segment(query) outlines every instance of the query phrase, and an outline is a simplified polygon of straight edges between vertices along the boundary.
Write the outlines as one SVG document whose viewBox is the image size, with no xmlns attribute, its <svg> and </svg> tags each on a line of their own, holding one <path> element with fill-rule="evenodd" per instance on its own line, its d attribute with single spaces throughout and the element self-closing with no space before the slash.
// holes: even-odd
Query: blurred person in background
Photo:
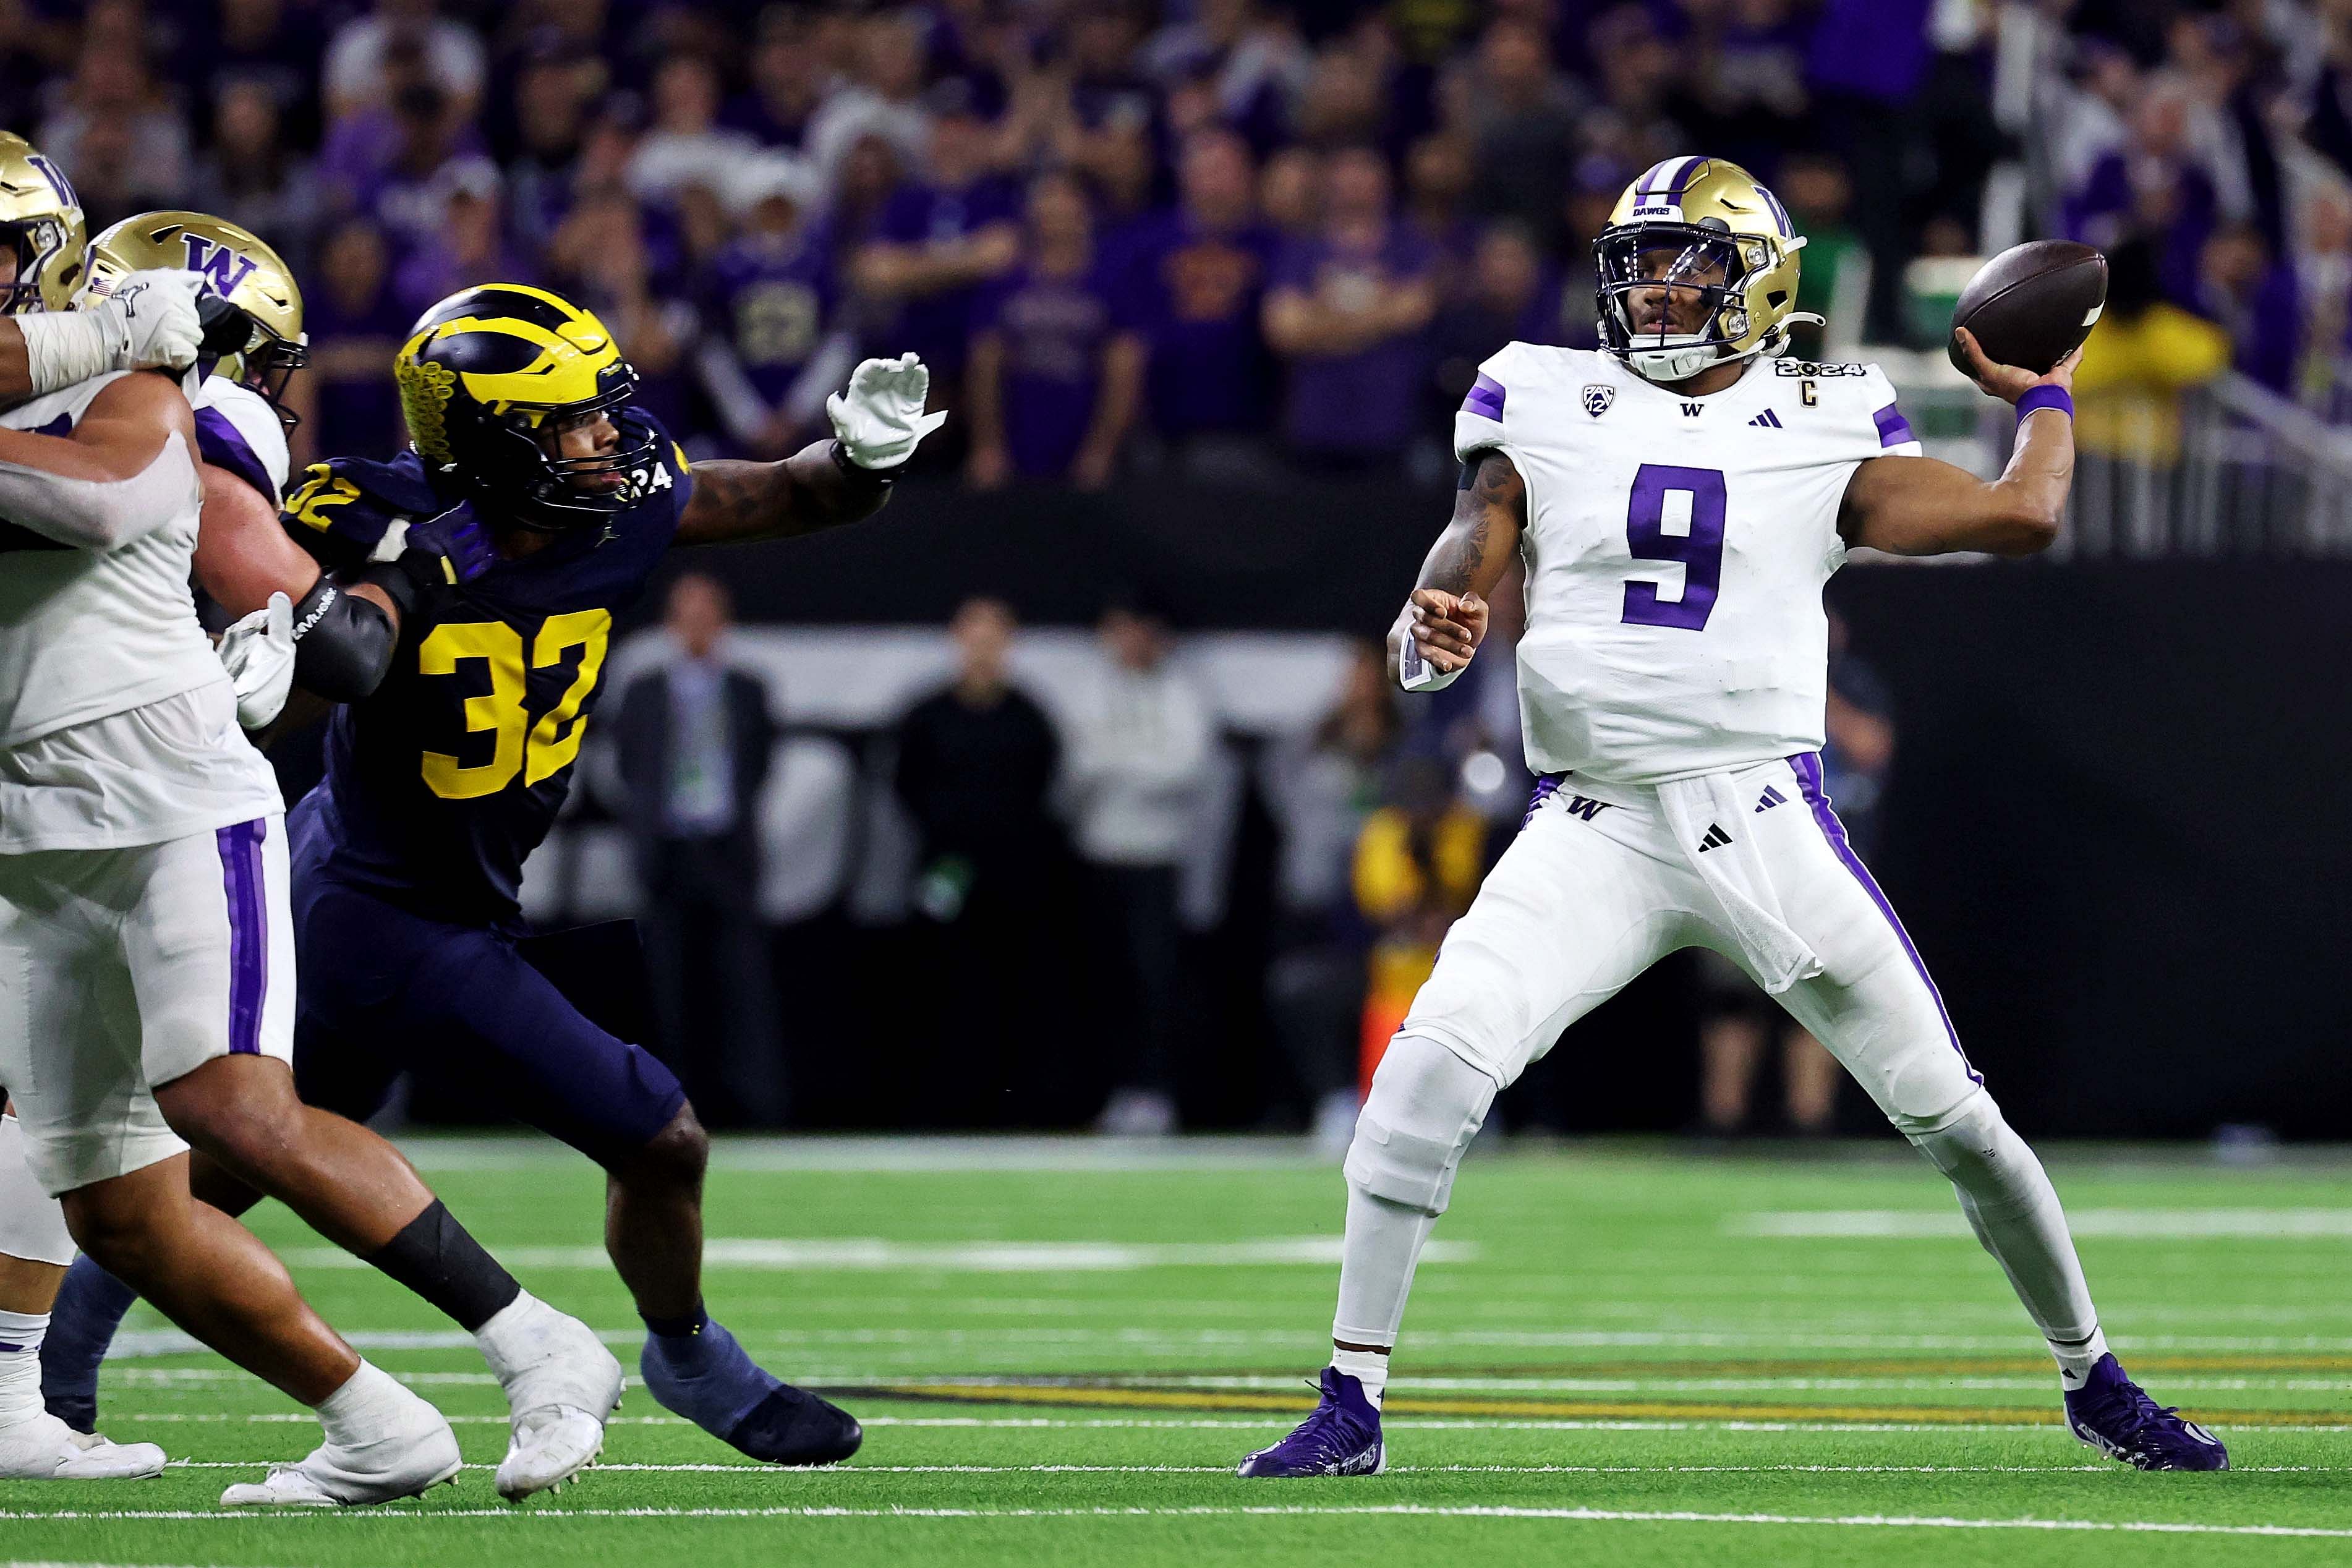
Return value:
<svg viewBox="0 0 2352 1568">
<path fill-rule="evenodd" d="M 1308 241 L 1314 237 L 1320 218 L 1324 162 L 1318 154 L 1303 147 L 1286 147 L 1266 157 L 1259 176 L 1259 205 L 1263 218 L 1281 241 Z"/>
<path fill-rule="evenodd" d="M 1444 416 L 1458 406 L 1474 384 L 1479 363 L 1512 340 L 1553 344 L 1562 341 L 1565 311 L 1559 279 L 1543 258 L 1531 233 L 1511 222 L 1501 222 L 1489 226 L 1478 237 L 1463 290 L 1439 311 L 1433 329 L 1435 415 Z M 1583 301 L 1577 301 L 1579 317 L 1591 313 Z"/>
<path fill-rule="evenodd" d="M 910 10 L 872 14 L 856 24 L 855 78 L 833 90 L 812 116 L 803 136 L 803 152 L 830 174 L 859 140 L 875 135 L 888 142 L 902 163 L 913 165 L 940 156 L 934 124 L 942 109 L 925 100 L 928 47 L 919 13 Z M 955 190 L 971 178 L 967 169 L 934 167 L 929 172 L 941 188 Z M 976 115 L 979 105 L 967 97 L 960 112 Z M 969 93 L 969 82 L 954 84 Z"/>
<path fill-rule="evenodd" d="M 989 166 L 990 132 L 965 82 L 950 82 L 935 96 L 925 178 L 895 190 L 878 212 L 871 237 L 856 256 L 854 281 L 891 320 L 872 321 L 871 328 L 919 355 L 932 372 L 934 395 L 946 405 L 957 405 L 976 305 L 985 286 L 1009 276 L 1022 261 L 1021 193 Z"/>
<path fill-rule="evenodd" d="M 394 291 L 403 309 L 414 315 L 462 289 L 485 280 L 529 283 L 536 279 L 539 268 L 509 247 L 503 237 L 503 182 L 496 164 L 484 156 L 454 159 L 436 172 L 431 188 L 439 204 L 440 218 L 429 235 L 417 240 L 394 272 Z"/>
<path fill-rule="evenodd" d="M 389 458 L 404 442 L 392 360 L 406 338 L 413 316 L 394 293 L 389 245 L 373 223 L 355 216 L 333 228 L 321 246 L 320 277 L 305 292 L 305 319 L 311 343 L 308 379 L 315 389 L 317 415 L 292 432 L 298 468 L 321 454 L 357 454 Z"/>
<path fill-rule="evenodd" d="M 2301 200 L 2290 237 L 2292 265 L 2303 306 L 2293 395 L 2340 423 L 2345 411 L 2333 406 L 2347 342 L 2352 342 L 2352 190 L 2333 180 L 2315 183 Z"/>
<path fill-rule="evenodd" d="M 1179 864 L 1193 822 L 1193 804 L 1208 777 L 1215 735 L 1210 705 L 1187 677 L 1172 666 L 1166 620 L 1148 603 L 1118 603 L 1105 610 L 1099 624 L 1099 656 L 1063 715 L 1066 756 L 1063 784 L 1076 850 L 1091 873 L 1100 933 L 1116 952 L 1109 1040 L 1116 1058 L 1114 1089 L 1096 1123 L 1098 1131 L 1121 1136 L 1160 1136 L 1177 1131 L 1175 1050 L 1182 988 L 1182 935 L 1178 918 Z"/>
<path fill-rule="evenodd" d="M 1326 165 L 1324 214 L 1318 237 L 1285 247 L 1264 310 L 1266 341 L 1288 363 L 1284 431 L 1294 455 L 1318 468 L 1360 471 L 1392 468 L 1421 428 L 1421 396 L 1429 354 L 1428 328 L 1437 307 L 1434 246 L 1393 217 L 1388 166 L 1375 151 L 1356 148 L 1331 154 Z"/>
<path fill-rule="evenodd" d="M 1367 986 L 1368 927 L 1359 914 L 1353 892 L 1354 864 L 1366 821 L 1381 802 L 1382 787 L 1402 726 L 1378 643 L 1361 639 L 1351 645 L 1336 704 L 1310 729 L 1269 747 L 1264 765 L 1265 799 L 1281 836 L 1272 957 L 1265 974 L 1266 1002 L 1277 1044 L 1307 1099 L 1312 1135 L 1326 1152 L 1342 1152 L 1353 1132 L 1359 1103 L 1358 1069 Z"/>
<path fill-rule="evenodd" d="M 345 23 L 330 42 L 323 62 L 322 81 L 330 115 L 340 119 L 383 100 L 391 58 L 400 50 L 413 50 L 422 58 L 427 78 L 451 103 L 459 118 L 470 118 L 481 97 L 488 65 L 479 37 L 466 24 L 438 16 L 436 0 L 378 0 L 368 13 Z"/>
<path fill-rule="evenodd" d="M 686 186 L 723 189 L 734 168 L 757 151 L 757 144 L 748 134 L 719 125 L 722 87 L 716 64 L 695 55 L 678 54 L 665 60 L 655 77 L 652 94 L 653 121 L 638 143 L 629 169 L 629 184 L 639 196 L 656 203 L 676 203 Z"/>
<path fill-rule="evenodd" d="M 209 25 L 192 28 L 182 39 L 179 58 L 171 63 L 174 74 L 194 87 L 200 100 L 209 100 L 216 129 L 225 95 L 233 86 L 258 85 L 268 94 L 279 131 L 291 147 L 315 147 L 320 129 L 319 63 L 326 42 L 319 16 L 310 6 L 289 6 L 285 0 L 216 0 Z"/>
<path fill-rule="evenodd" d="M 646 237 L 644 211 L 626 193 L 614 191 L 586 196 L 560 227 L 547 258 L 556 288 L 604 321 L 640 375 L 635 399 L 667 423 L 688 429 L 688 352 L 694 341 L 695 318 L 692 307 L 680 298 L 656 291 L 654 261 Z"/>
<path fill-rule="evenodd" d="M 977 1107 L 990 1102 L 978 1098 L 1036 1077 L 1032 1013 L 1036 997 L 1066 986 L 1066 956 L 1054 943 L 1054 906 L 1065 882 L 1066 847 L 1050 803 L 1061 757 L 1060 737 L 1045 710 L 1014 682 L 1006 665 L 1018 628 L 1011 609 L 1000 601 L 978 597 L 961 605 L 949 626 L 958 662 L 950 683 L 915 702 L 898 724 L 894 788 L 917 828 L 919 866 L 915 902 L 938 941 L 935 1037 L 956 1041 L 947 1070 L 963 1079 L 964 1093 L 946 1097 Z"/>
<path fill-rule="evenodd" d="M 506 163 L 509 231 L 518 242 L 535 253 L 545 247 L 570 203 L 590 125 L 589 107 L 605 69 L 595 58 L 547 51 L 524 61 L 515 79 L 513 138 Z"/>
<path fill-rule="evenodd" d="M 363 118 L 341 122 L 331 134 L 320 162 L 329 180 L 331 198 L 341 209 L 372 216 L 399 246 L 430 239 L 441 216 L 435 182 L 444 166 L 464 148 L 472 132 L 446 94 L 429 82 L 419 82 L 396 93 L 388 111 L 368 110 Z"/>
<path fill-rule="evenodd" d="M 1147 341 L 1150 426 L 1194 475 L 1247 469 L 1264 437 L 1272 365 L 1259 326 L 1263 294 L 1276 241 L 1256 213 L 1255 173 L 1246 142 L 1230 131 L 1212 128 L 1196 133 L 1184 143 L 1179 172 L 1179 203 L 1143 247 L 1133 283 L 1137 316 Z"/>
<path fill-rule="evenodd" d="M 1798 229 L 1808 237 L 1802 258 L 1802 285 L 1812 311 L 1825 317 L 1824 324 L 1801 323 L 1791 331 L 1792 353 L 1802 359 L 1825 359 L 1825 340 L 1859 341 L 1866 298 L 1860 273 L 1870 265 L 1867 250 L 1850 221 L 1853 189 L 1843 161 L 1830 153 L 1794 153 L 1785 158 L 1776 193 L 1780 195 Z"/>
<path fill-rule="evenodd" d="M 634 679 L 623 693 L 614 731 L 640 898 L 639 923 L 666 1051 L 693 1102 L 710 1124 L 778 1125 L 785 1111 L 784 1070 L 772 971 L 758 900 L 762 847 L 758 818 L 775 740 L 766 682 L 728 658 L 724 643 L 732 618 L 729 594 L 714 576 L 688 572 L 670 586 L 665 618 L 674 651 L 661 665 Z"/>
<path fill-rule="evenodd" d="M 1454 771 L 1444 756 L 1417 752 L 1397 759 L 1386 780 L 1383 803 L 1366 818 L 1355 847 L 1351 879 L 1357 911 L 1373 933 L 1360 1014 L 1358 1086 L 1368 1086 L 1385 1049 L 1409 1013 L 1414 995 L 1432 974 L 1446 930 L 1471 905 L 1486 868 L 1487 822 L 1456 791 Z"/>
<path fill-rule="evenodd" d="M 761 14 L 757 42 L 751 58 L 748 88 L 730 100 L 721 113 L 722 123 L 772 149 L 802 150 L 816 110 L 836 86 L 822 54 L 814 47 L 814 28 L 805 12 L 773 5 Z"/>
<path fill-rule="evenodd" d="M 299 277 L 307 279 L 311 274 L 319 227 L 324 213 L 324 196 L 310 162 L 287 146 L 277 99 L 268 84 L 257 76 L 226 81 L 215 101 L 211 148 L 196 162 L 191 184 L 193 207 L 227 218 L 250 231 L 272 237 L 273 246 Z"/>
<path fill-rule="evenodd" d="M 703 388 L 738 448 L 771 460 L 799 448 L 822 424 L 824 397 L 845 380 L 854 362 L 854 339 L 846 328 L 835 273 L 821 216 L 822 187 L 814 171 L 795 157 L 772 153 L 748 161 L 734 172 L 728 193 L 740 231 L 704 268 L 698 289 L 701 337 L 696 361 Z"/>
<path fill-rule="evenodd" d="M 2171 468 L 2179 457 L 2181 430 L 2180 395 L 2229 368 L 2232 346 L 2225 330 L 2164 299 L 2158 251 L 2147 240 L 2131 240 L 2108 254 L 2109 279 L 2105 310 L 2082 349 L 2074 377 L 2076 439 L 2084 455 Z"/>
<path fill-rule="evenodd" d="M 967 478 L 975 488 L 992 489 L 1013 479 L 1063 479 L 1080 489 L 1099 489 L 1110 481 L 1140 405 L 1147 349 L 1128 310 L 1129 292 L 1097 258 L 1085 190 L 1069 174 L 1040 175 L 1031 187 L 1023 258 L 1015 269 L 992 288 L 978 305 L 966 384 L 971 428 Z"/>
<path fill-rule="evenodd" d="M 189 128 L 136 47 L 111 48 L 94 36 L 85 43 L 58 107 L 44 120 L 37 141 L 50 158 L 70 174 L 92 233 L 149 205 L 171 206 L 188 187 L 190 148 Z"/>
<path fill-rule="evenodd" d="M 2234 340 L 2233 361 L 2237 370 L 2283 395 L 2293 396 L 2303 343 L 2304 315 L 2293 268 L 2273 259 L 2269 245 L 2255 224 L 2241 222 L 2225 226 L 2206 241 L 2200 260 L 2196 307 L 2200 314 L 2221 326 Z"/>
<path fill-rule="evenodd" d="M 1563 239 L 1560 194 L 1570 186 L 1580 148 L 1580 103 L 1578 95 L 1553 63 L 1549 41 L 1533 22 L 1504 16 L 1490 23 L 1481 37 L 1474 61 L 1465 65 L 1473 77 L 1469 133 L 1475 148 L 1471 204 L 1482 216 L 1512 219 L 1531 232 L 1549 248 Z"/>
<path fill-rule="evenodd" d="M 2094 163 L 2081 189 L 2065 205 L 2068 236 L 2109 253 L 2135 238 L 2153 248 L 2162 296 L 2179 305 L 2195 300 L 2200 252 L 2221 218 L 2221 194 L 2210 170 L 2191 140 L 2192 104 L 2184 82 L 2159 75 L 2147 79 L 2131 111 L 2129 138 Z"/>
<path fill-rule="evenodd" d="M 1801 1137 L 1819 1137 L 1833 1132 L 1841 1071 L 1833 1057 L 1809 1031 L 1781 1012 L 1728 958 L 1709 949 L 1696 949 L 1703 993 L 1701 1113 L 1699 1131 L 1711 1137 L 1731 1136 L 1749 1131 L 1755 1081 L 1774 1033 L 1780 1037 L 1783 1101 L 1787 1130 Z M 1822 756 L 1824 792 L 1834 803 L 1853 850 L 1867 863 L 1879 844 L 1884 792 L 1897 744 L 1890 696 L 1877 672 L 1852 650 L 1849 627 L 1834 611 L 1828 618 L 1830 635 L 1825 740 Z"/>
<path fill-rule="evenodd" d="M 1414 142 L 1406 157 L 1403 210 L 1408 222 L 1439 248 L 1440 263 L 1438 280 L 1441 299 L 1454 298 L 1469 270 L 1472 258 L 1485 226 L 1468 212 L 1468 196 L 1475 169 L 1473 149 L 1462 136 L 1432 133 Z"/>
</svg>

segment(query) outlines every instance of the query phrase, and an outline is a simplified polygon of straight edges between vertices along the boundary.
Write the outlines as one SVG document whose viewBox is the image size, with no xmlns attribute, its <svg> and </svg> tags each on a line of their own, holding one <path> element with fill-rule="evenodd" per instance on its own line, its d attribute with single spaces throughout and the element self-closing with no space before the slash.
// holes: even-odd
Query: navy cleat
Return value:
<svg viewBox="0 0 2352 1568">
<path fill-rule="evenodd" d="M 797 1467 L 830 1465 L 850 1458 L 862 1444 L 862 1426 L 853 1416 L 819 1396 L 788 1384 L 780 1384 L 725 1435 L 725 1440 L 751 1458 L 772 1464 Z"/>
<path fill-rule="evenodd" d="M 1292 1478 L 1377 1475 L 1387 1468 L 1378 1409 L 1370 1403 L 1358 1378 L 1328 1366 L 1320 1375 L 1321 1400 L 1314 1413 L 1281 1442 L 1246 1457 L 1236 1472 L 1242 1478 Z"/>
<path fill-rule="evenodd" d="M 2108 1352 L 2095 1364 L 2083 1389 L 2063 1394 L 2068 1427 L 2078 1439 L 2111 1458 L 2144 1470 L 2221 1471 L 2229 1468 L 2225 1447 L 2203 1427 L 2180 1416 L 2177 1408 L 2158 1406 L 2124 1372 L 2116 1357 Z"/>
<path fill-rule="evenodd" d="M 851 1457 L 862 1443 L 862 1427 L 852 1416 L 820 1397 L 785 1384 L 755 1364 L 723 1326 L 698 1314 L 695 1328 L 682 1333 L 648 1332 L 639 1366 L 646 1384 L 656 1402 L 758 1461 L 798 1468 L 832 1464 Z"/>
</svg>

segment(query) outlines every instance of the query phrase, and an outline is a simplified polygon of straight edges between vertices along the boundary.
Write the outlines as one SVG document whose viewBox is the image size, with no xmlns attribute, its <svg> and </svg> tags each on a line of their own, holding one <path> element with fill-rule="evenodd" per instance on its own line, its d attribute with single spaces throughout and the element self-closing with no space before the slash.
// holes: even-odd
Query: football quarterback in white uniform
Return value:
<svg viewBox="0 0 2352 1568">
<path fill-rule="evenodd" d="M 1923 961 L 1840 826 L 1822 783 L 1828 633 L 1822 588 L 1853 546 L 1916 556 L 1959 550 L 2027 555 L 2054 539 L 2074 466 L 2068 363 L 2043 376 L 1992 363 L 1962 334 L 1982 389 L 2018 405 L 2019 439 L 2005 474 L 1990 483 L 1924 457 L 1881 370 L 1780 359 L 1795 313 L 1801 239 L 1774 195 L 1735 164 L 1689 156 L 1658 163 L 1627 189 L 1597 244 L 1600 352 L 1513 342 L 1485 363 L 1455 422 L 1458 504 L 1390 639 L 1398 680 L 1409 690 L 1444 685 L 1469 665 L 1487 627 L 1486 597 L 1517 553 L 1526 563 L 1527 626 L 1517 653 L 1526 753 L 1541 778 L 1523 828 L 1457 924 L 1377 1072 L 1345 1165 L 1349 1204 L 1331 1364 L 1318 1411 L 1286 1440 L 1244 1460 L 1243 1476 L 1367 1474 L 1385 1464 L 1378 1412 L 1417 1258 L 1491 1102 L 1576 1021 L 1670 952 L 1704 945 L 1737 963 L 1830 1048 L 1904 1134 L 1951 1180 L 1976 1234 L 2001 1265 L 2058 1363 L 2069 1425 L 2084 1442 L 2141 1468 L 2224 1468 L 2227 1457 L 2210 1435 L 2149 1402 L 2107 1352 L 2055 1191 L 1970 1067 Z"/>
</svg>

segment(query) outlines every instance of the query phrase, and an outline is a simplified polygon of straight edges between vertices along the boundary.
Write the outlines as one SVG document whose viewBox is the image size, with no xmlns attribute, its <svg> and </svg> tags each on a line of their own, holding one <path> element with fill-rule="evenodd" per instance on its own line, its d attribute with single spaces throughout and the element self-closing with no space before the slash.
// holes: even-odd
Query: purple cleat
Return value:
<svg viewBox="0 0 2352 1568">
<path fill-rule="evenodd" d="M 2124 1372 L 2116 1357 L 2108 1352 L 2095 1364 L 2083 1389 L 2063 1394 L 2068 1427 L 2078 1439 L 2111 1458 L 2144 1470 L 2221 1471 L 2229 1468 L 2225 1447 L 2201 1426 L 2180 1416 L 2176 1408 L 2158 1406 Z"/>
<path fill-rule="evenodd" d="M 1328 1366 L 1320 1375 L 1321 1400 L 1314 1413 L 1281 1442 L 1246 1457 L 1236 1472 L 1242 1478 L 1292 1478 L 1377 1475 L 1386 1468 L 1379 1411 L 1370 1403 L 1358 1378 Z"/>
</svg>

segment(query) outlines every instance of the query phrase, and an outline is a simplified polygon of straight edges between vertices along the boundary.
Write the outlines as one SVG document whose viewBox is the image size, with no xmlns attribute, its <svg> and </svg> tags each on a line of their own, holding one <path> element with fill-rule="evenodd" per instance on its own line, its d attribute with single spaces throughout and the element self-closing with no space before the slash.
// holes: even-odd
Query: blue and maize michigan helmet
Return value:
<svg viewBox="0 0 2352 1568">
<path fill-rule="evenodd" d="M 1822 318 L 1796 311 L 1800 252 L 1805 244 L 1779 199 L 1742 167 L 1721 159 L 1687 155 L 1657 163 L 1627 187 L 1595 244 L 1600 339 L 1603 348 L 1648 379 L 1672 383 L 1696 374 L 1712 364 L 1783 353 L 1790 325 Z M 1636 331 L 1630 306 L 1633 292 L 1660 284 L 1698 291 L 1707 309 L 1704 327 L 1693 333 L 1674 332 L 1665 320 L 1654 331 Z"/>
<path fill-rule="evenodd" d="M 636 391 L 639 377 L 595 315 L 547 290 L 501 282 L 467 289 L 441 300 L 420 316 L 395 361 L 395 379 L 414 448 L 430 468 L 462 485 L 492 510 L 489 521 L 553 531 L 606 519 L 629 504 L 627 488 L 583 489 L 583 482 L 645 468 L 658 459 L 658 447 L 648 426 L 616 417 Z M 610 414 L 622 433 L 621 446 L 610 455 L 566 459 L 553 455 L 548 437 L 575 419 Z"/>
</svg>

